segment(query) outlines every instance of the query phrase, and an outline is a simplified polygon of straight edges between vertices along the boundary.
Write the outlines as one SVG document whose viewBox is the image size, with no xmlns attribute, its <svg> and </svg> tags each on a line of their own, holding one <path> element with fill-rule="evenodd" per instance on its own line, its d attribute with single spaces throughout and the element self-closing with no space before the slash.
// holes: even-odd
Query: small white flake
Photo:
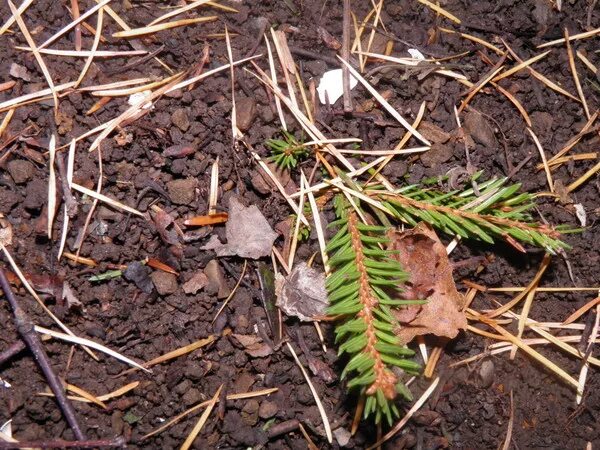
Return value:
<svg viewBox="0 0 600 450">
<path fill-rule="evenodd" d="M 587 216 L 584 208 L 582 204 L 578 203 L 574 204 L 575 210 L 576 215 L 582 227 L 585 227 L 587 223 Z"/>
<path fill-rule="evenodd" d="M 407 50 L 409 54 L 410 54 L 412 58 L 420 60 L 424 60 L 426 59 L 424 55 L 418 50 L 416 49 L 410 48 Z"/>
<path fill-rule="evenodd" d="M 317 88 L 319 99 L 322 104 L 326 104 L 328 98 L 329 104 L 333 105 L 343 94 L 343 84 L 342 69 L 335 69 L 324 73 Z M 350 89 L 353 89 L 359 83 L 350 73 Z"/>
</svg>

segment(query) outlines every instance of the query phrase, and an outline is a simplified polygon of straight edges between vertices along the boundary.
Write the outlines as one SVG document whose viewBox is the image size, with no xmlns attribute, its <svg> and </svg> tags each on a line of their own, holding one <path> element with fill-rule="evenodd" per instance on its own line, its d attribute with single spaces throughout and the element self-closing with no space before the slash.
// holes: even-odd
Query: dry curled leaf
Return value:
<svg viewBox="0 0 600 450">
<path fill-rule="evenodd" d="M 309 267 L 305 262 L 301 262 L 295 266 L 290 274 L 285 278 L 278 274 L 276 281 L 276 291 L 277 299 L 276 304 L 286 315 L 296 317 L 303 321 L 313 321 L 318 316 L 323 316 L 328 305 L 329 305 L 327 293 L 325 286 L 325 276 L 323 272 Z"/>
<path fill-rule="evenodd" d="M 214 249 L 218 256 L 229 256 L 236 255 L 245 258 L 258 259 L 271 254 L 272 245 L 277 237 L 277 233 L 275 233 L 268 222 L 256 206 L 245 207 L 237 198 L 232 197 L 229 204 L 229 216 L 226 226 L 226 230 L 227 244 L 222 244 L 216 239 L 211 239 L 203 249 Z"/>
<path fill-rule="evenodd" d="M 452 267 L 450 263 L 444 246 L 431 228 L 424 224 L 420 224 L 411 231 L 390 233 L 390 249 L 399 252 L 393 256 L 400 261 L 405 269 L 410 274 L 403 297 L 407 299 L 426 299 L 427 303 L 423 305 L 412 306 L 397 310 L 396 317 L 401 325 L 396 332 L 403 343 L 410 342 L 415 336 L 430 334 L 443 337 L 454 338 L 461 329 L 465 329 L 467 324 L 465 315 L 463 311 L 465 304 L 464 297 L 457 291 L 452 274 Z"/>
<path fill-rule="evenodd" d="M 273 349 L 270 346 L 263 342 L 261 338 L 255 335 L 250 335 L 232 334 L 232 338 L 233 337 L 243 346 L 246 353 L 253 357 L 265 357 L 270 355 L 273 353 Z"/>
</svg>

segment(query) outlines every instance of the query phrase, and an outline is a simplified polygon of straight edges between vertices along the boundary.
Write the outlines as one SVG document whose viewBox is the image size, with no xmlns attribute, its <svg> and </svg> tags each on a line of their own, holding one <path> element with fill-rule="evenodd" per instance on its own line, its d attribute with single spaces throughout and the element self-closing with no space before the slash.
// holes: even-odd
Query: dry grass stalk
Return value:
<svg viewBox="0 0 600 450">
<path fill-rule="evenodd" d="M 300 228 L 301 219 L 303 215 L 304 208 L 305 186 L 305 177 L 301 177 L 300 184 L 300 188 L 299 192 L 300 196 L 298 206 L 298 210 L 300 213 L 296 215 L 294 229 L 292 236 L 288 258 L 287 264 L 290 271 L 293 267 L 294 260 L 297 246 Z"/>
<path fill-rule="evenodd" d="M 591 153 L 585 153 L 567 156 L 568 157 L 561 157 L 548 162 L 548 167 L 549 165 L 551 171 L 558 169 L 562 165 L 569 162 L 573 161 L 594 160 L 598 158 L 598 153 L 593 152 Z M 539 164 L 536 168 L 540 169 L 543 168 L 543 164 Z"/>
<path fill-rule="evenodd" d="M 314 124 L 315 120 L 312 111 L 314 109 L 311 105 L 307 97 L 305 88 L 301 79 L 299 71 L 295 71 L 295 77 L 296 83 L 298 87 L 307 116 L 310 122 Z"/>
<path fill-rule="evenodd" d="M 447 18 L 457 24 L 461 24 L 461 20 L 449 12 L 442 8 L 439 4 L 433 3 L 428 0 L 418 0 L 419 2 L 428 7 L 437 13 Z"/>
<path fill-rule="evenodd" d="M 543 83 L 544 85 L 553 90 L 560 93 L 577 102 L 580 102 L 580 100 L 543 75 L 528 65 L 527 69 L 530 73 L 533 76 Z M 522 63 L 523 61 L 512 49 L 506 42 L 502 39 L 503 44 L 508 51 L 511 55 L 517 62 Z"/>
<path fill-rule="evenodd" d="M 150 371 L 131 359 L 115 351 L 114 351 L 103 345 L 90 340 L 72 335 L 54 331 L 40 326 L 35 326 L 34 328 L 36 332 L 47 335 L 62 340 L 95 349 L 127 364 L 150 373 Z"/>
<path fill-rule="evenodd" d="M 302 217 L 302 221 L 304 225 L 309 226 L 308 222 L 297 208 L 297 206 L 292 199 L 291 196 L 286 193 L 285 189 L 277 177 L 273 173 L 269 167 L 256 152 L 255 153 L 251 147 L 249 147 L 251 154 L 255 159 L 261 168 L 274 184 L 286 200 L 296 214 Z"/>
<path fill-rule="evenodd" d="M 568 37 L 568 40 L 571 41 L 590 38 L 600 34 L 600 27 L 592 30 L 573 35 Z M 553 40 L 537 46 L 537 48 L 543 48 L 556 45 L 561 44 L 565 42 L 565 38 L 561 38 L 559 39 Z"/>
<path fill-rule="evenodd" d="M 15 107 L 11 109 L 10 108 L 0 124 L 0 139 L 7 128 L 10 122 L 11 121 L 15 111 Z"/>
<path fill-rule="evenodd" d="M 586 117 L 589 121 L 590 118 L 590 112 L 588 107 L 587 102 L 583 93 L 577 70 L 575 63 L 574 55 L 568 38 L 569 34 L 567 28 L 564 29 L 565 40 L 569 64 L 573 77 L 574 81 L 579 97 L 584 109 Z"/>
<path fill-rule="evenodd" d="M 192 407 L 170 420 L 152 432 L 145 435 L 141 438 L 142 441 L 163 431 L 178 422 L 185 417 L 207 406 L 211 402 L 208 400 Z M 278 391 L 278 388 L 269 388 L 262 390 L 244 393 L 230 394 L 226 395 L 226 400 L 232 401 L 233 400 L 242 400 L 271 394 Z"/>
<path fill-rule="evenodd" d="M 15 19 L 32 52 L 42 71 L 54 99 L 55 115 L 58 111 L 58 97 L 56 89 L 51 76 L 43 59 L 40 54 L 36 45 L 20 14 L 13 3 L 9 0 L 7 0 L 8 4 Z"/>
<path fill-rule="evenodd" d="M 575 292 L 598 291 L 600 287 L 540 287 L 536 288 L 536 292 Z M 517 287 L 511 286 L 509 287 L 487 288 L 486 289 L 487 292 L 518 292 L 527 291 L 530 289 L 527 287 Z"/>
<path fill-rule="evenodd" d="M 312 383 L 308 374 L 298 358 L 298 357 L 292 346 L 289 342 L 286 342 L 287 346 L 291 353 L 295 361 L 302 373 L 312 393 L 321 416 L 326 434 L 328 442 L 331 444 L 333 440 L 332 432 L 330 424 L 327 416 L 321 401 Z"/>
<path fill-rule="evenodd" d="M 483 78 L 468 89 L 467 94 L 465 98 L 461 103 L 460 107 L 458 109 L 458 113 L 462 112 L 474 96 L 503 69 L 503 65 L 506 58 L 507 53 L 504 53 L 488 75 Z"/>
<path fill-rule="evenodd" d="M 116 390 L 109 393 L 102 395 L 94 397 L 101 402 L 105 402 L 114 398 L 121 396 L 130 391 L 136 388 L 140 383 L 139 381 L 135 381 L 124 386 Z M 69 396 L 68 398 L 71 400 L 80 402 L 85 403 L 89 403 L 93 402 L 90 399 L 79 396 Z M 38 393 L 39 396 L 52 397 L 55 395 L 47 392 L 42 393 Z M 70 384 L 66 387 L 69 388 Z"/>
<path fill-rule="evenodd" d="M 577 56 L 591 72 L 595 75 L 598 73 L 598 69 L 581 51 L 577 50 L 576 53 Z"/>
<path fill-rule="evenodd" d="M 97 20 L 97 26 L 96 24 L 97 31 L 95 34 L 90 54 L 76 82 L 75 88 L 82 82 L 88 70 L 92 63 L 95 56 L 97 56 L 97 51 L 100 40 L 102 30 L 104 13 L 104 9 L 100 8 L 98 11 Z"/>
<path fill-rule="evenodd" d="M 594 343 L 597 337 L 600 323 L 600 306 L 597 306 L 596 310 L 595 319 L 594 325 L 590 336 L 586 348 L 583 365 L 582 365 L 578 379 L 579 384 L 576 398 L 576 402 L 578 405 L 582 403 L 583 394 L 588 373 L 592 350 Z"/>
<path fill-rule="evenodd" d="M 514 407 L 513 396 L 513 392 L 511 389 L 510 394 L 510 414 L 507 429 L 507 431 L 504 442 L 502 446 L 502 450 L 509 450 L 511 445 L 513 428 L 514 424 Z"/>
<path fill-rule="evenodd" d="M 373 42 L 378 25 L 381 19 L 380 18 L 381 12 L 383 5 L 383 0 L 380 0 L 374 7 L 375 15 L 373 23 L 367 44 L 366 52 L 370 52 L 371 47 Z M 362 62 L 362 66 L 360 66 L 361 72 L 365 72 L 364 71 L 367 61 L 366 57 Z M 346 60 L 346 62 L 350 62 Z"/>
<path fill-rule="evenodd" d="M 232 108 L 231 117 L 231 122 L 232 134 L 234 143 L 243 137 L 243 133 L 239 129 L 237 126 L 237 112 L 235 96 L 235 79 L 234 62 L 232 54 L 231 44 L 229 34 L 227 27 L 225 27 L 226 41 L 226 45 L 230 71 L 231 93 Z"/>
<path fill-rule="evenodd" d="M 229 7 L 213 2 L 209 0 L 199 0 L 189 4 L 173 10 L 153 20 L 149 25 L 150 26 L 157 24 L 163 21 L 206 4 L 209 4 L 214 7 L 221 9 L 225 11 L 234 13 L 238 12 L 236 9 Z"/>
<path fill-rule="evenodd" d="M 522 340 L 511 334 L 499 325 L 483 316 L 479 316 L 482 322 L 485 323 L 495 330 L 501 335 L 509 340 L 513 344 L 517 346 L 547 368 L 556 374 L 570 385 L 576 388 L 578 387 L 578 382 L 569 374 L 557 365 L 545 357 L 523 342 Z"/>
<path fill-rule="evenodd" d="M 460 32 L 442 27 L 438 27 L 439 30 L 445 33 L 452 34 L 457 34 L 463 38 L 479 44 L 493 51 L 499 55 L 501 55 L 504 53 L 501 49 L 486 41 L 482 39 L 472 35 L 465 33 Z"/>
<path fill-rule="evenodd" d="M 215 336 L 211 335 L 206 338 L 201 339 L 192 343 L 174 350 L 166 353 L 142 364 L 143 371 L 151 367 L 171 360 L 187 354 L 206 346 L 212 343 L 216 340 Z M 131 368 L 118 374 L 119 377 L 125 375 L 132 373 L 140 368 Z"/>
<path fill-rule="evenodd" d="M 434 372 L 440 357 L 443 352 L 445 345 L 438 345 L 433 347 L 425 368 L 423 374 L 424 377 L 428 378 L 432 378 Z"/>
<path fill-rule="evenodd" d="M 546 176 L 550 192 L 554 193 L 554 184 L 551 173 L 545 153 L 538 138 L 531 128 L 527 128 L 527 129 L 531 136 L 540 155 L 544 169 L 546 173 Z"/>
<path fill-rule="evenodd" d="M 90 9 L 54 34 L 43 43 L 39 47 L 39 49 L 44 49 L 53 42 L 76 26 L 89 17 L 97 11 L 108 4 L 112 0 L 103 0 Z M 29 44 L 32 48 L 34 47 L 30 44 Z"/>
<path fill-rule="evenodd" d="M 50 49 L 40 49 L 38 53 L 63 57 L 69 57 L 88 58 L 92 55 L 99 58 L 121 57 L 132 56 L 142 56 L 148 54 L 148 52 L 143 50 L 141 51 L 136 50 L 130 51 L 102 51 L 84 50 L 76 51 L 72 50 Z M 25 51 L 31 51 L 31 48 L 27 46 L 15 46 L 14 49 Z"/>
<path fill-rule="evenodd" d="M 56 145 L 56 138 L 54 134 L 52 134 L 49 143 L 49 161 L 48 196 L 47 215 L 48 213 L 47 222 L 47 234 L 49 239 L 52 240 L 52 231 L 57 204 L 56 181 L 55 165 Z"/>
<path fill-rule="evenodd" d="M 98 265 L 96 261 L 90 258 L 86 258 L 84 257 L 78 256 L 69 252 L 65 252 L 63 251 L 62 255 L 66 258 L 76 263 L 78 263 L 86 265 L 90 267 L 95 267 Z"/>
<path fill-rule="evenodd" d="M 562 149 L 558 151 L 555 155 L 550 158 L 548 162 L 551 163 L 555 160 L 564 156 L 568 152 L 576 145 L 577 145 L 584 136 L 593 131 L 592 128 L 597 118 L 600 113 L 600 111 L 596 111 L 589 119 L 584 126 L 577 135 L 571 138 L 565 145 Z M 538 166 L 538 170 L 542 168 Z"/>
<path fill-rule="evenodd" d="M 277 85 L 277 74 L 274 63 L 274 60 L 269 40 L 265 35 L 264 38 L 267 49 L 268 60 L 269 64 L 270 78 L 273 85 Z M 281 105 L 281 101 L 279 97 L 275 95 L 275 103 L 279 118 L 283 129 L 287 131 L 287 126 L 284 114 Z"/>
<path fill-rule="evenodd" d="M 319 450 L 319 447 L 316 446 L 306 431 L 304 427 L 300 421 L 298 425 L 301 432 L 306 441 L 308 450 Z"/>
<path fill-rule="evenodd" d="M 535 297 L 535 287 L 527 293 L 521 314 L 520 313 L 518 324 L 517 339 L 522 339 L 523 333 L 525 329 L 526 325 L 533 301 Z M 513 345 L 510 355 L 510 359 L 513 360 L 516 355 L 517 347 Z"/>
<path fill-rule="evenodd" d="M 11 81 L 1 82 L 0 85 L 0 92 L 2 92 L 11 89 L 16 85 L 16 81 L 14 80 L 9 80 Z"/>
<path fill-rule="evenodd" d="M 432 382 L 425 392 L 421 396 L 398 423 L 380 439 L 374 444 L 370 446 L 367 450 L 372 450 L 378 447 L 382 444 L 390 439 L 398 433 L 406 424 L 419 409 L 424 405 L 427 400 L 432 394 L 436 388 L 441 378 L 438 377 L 432 381 Z"/>
<path fill-rule="evenodd" d="M 50 94 L 57 93 L 73 87 L 75 84 L 75 82 L 70 82 L 55 86 L 54 85 L 54 90 L 49 88 L 43 90 L 28 94 L 23 95 L 0 103 L 0 112 L 3 112 L 13 108 L 17 108 L 26 104 L 30 103 L 34 101 L 39 101 L 46 97 Z"/>
<path fill-rule="evenodd" d="M 243 265 L 242 272 L 236 284 L 215 315 L 211 323 L 212 325 L 215 321 L 233 297 L 237 291 L 245 275 L 247 267 L 247 261 L 248 260 L 244 259 L 244 263 Z"/>
<path fill-rule="evenodd" d="M 135 38 L 141 36 L 152 34 L 174 28 L 208 22 L 216 21 L 219 18 L 216 16 L 209 16 L 190 19 L 183 19 L 175 21 L 143 27 L 141 28 L 131 29 L 113 33 L 112 38 Z"/>
<path fill-rule="evenodd" d="M 91 95 L 103 97 L 114 97 L 129 96 L 136 93 L 140 92 L 149 91 L 156 88 L 163 86 L 179 78 L 184 73 L 180 72 L 160 80 L 154 81 L 150 83 L 144 85 L 121 89 L 109 89 L 95 90 L 91 92 Z"/>
<path fill-rule="evenodd" d="M 492 81 L 497 82 L 518 72 L 523 69 L 540 60 L 547 56 L 551 52 L 550 50 L 545 52 L 520 63 L 503 73 L 495 77 Z"/>
<path fill-rule="evenodd" d="M 568 186 L 566 190 L 570 193 L 579 187 L 584 183 L 591 177 L 597 173 L 600 169 L 600 162 L 599 162 L 590 169 L 583 175 L 575 181 Z"/>
<path fill-rule="evenodd" d="M 95 191 L 89 189 L 76 183 L 72 183 L 72 188 L 80 192 L 81 193 L 103 202 L 115 208 L 120 209 L 133 214 L 143 217 L 142 213 L 136 209 L 128 206 L 118 201 L 104 195 Z"/>
<path fill-rule="evenodd" d="M 211 167 L 211 174 L 209 194 L 208 209 L 208 214 L 209 216 L 217 214 L 216 208 L 218 200 L 219 174 L 219 157 L 217 156 Z M 225 220 L 227 220 L 227 215 L 225 215 Z"/>
<path fill-rule="evenodd" d="M 107 405 L 102 401 L 92 394 L 88 392 L 83 389 L 71 384 L 66 383 L 66 389 L 71 392 L 83 398 L 89 402 L 93 403 L 99 406 L 104 409 L 108 409 Z"/>
<path fill-rule="evenodd" d="M 538 270 L 538 271 L 532 280 L 525 289 L 520 292 L 514 299 L 502 306 L 493 311 L 486 314 L 485 316 L 487 319 L 491 319 L 500 315 L 505 312 L 509 311 L 511 309 L 517 304 L 533 289 L 535 289 L 544 273 L 549 265 L 551 260 L 551 256 L 546 253 Z"/>
<path fill-rule="evenodd" d="M 390 157 L 381 157 L 376 159 L 370 163 L 358 169 L 353 170 L 349 172 L 345 173 L 345 176 L 351 179 L 359 176 L 365 173 L 372 168 L 384 162 L 385 159 L 393 157 L 393 155 Z M 330 182 L 322 182 L 307 188 L 304 192 L 312 192 L 314 193 L 319 191 L 330 187 Z M 297 198 L 301 195 L 299 191 L 288 196 L 292 199 Z M 340 182 L 342 178 L 336 177 L 329 181 L 334 182 Z M 317 155 L 321 155 L 318 152 Z"/>
<path fill-rule="evenodd" d="M 424 62 L 423 60 L 412 58 L 402 58 L 394 57 L 382 54 L 373 53 L 367 52 L 361 52 L 360 54 L 373 57 L 379 59 L 386 61 L 397 63 L 401 65 L 412 67 L 418 66 Z M 441 66 L 440 69 L 433 70 L 433 72 L 442 75 L 461 81 L 469 81 L 464 75 L 450 70 L 443 69 Z M 436 60 L 430 59 L 424 61 L 430 62 L 436 62 Z"/>
<path fill-rule="evenodd" d="M 9 17 L 5 23 L 0 29 L 0 36 L 1 36 L 14 24 L 16 19 L 16 15 L 14 14 Z M 17 15 L 22 15 L 29 6 L 33 1 L 34 0 L 24 0 L 17 10 Z"/>
<path fill-rule="evenodd" d="M 208 404 L 205 410 L 184 442 L 180 448 L 180 450 L 188 450 L 192 446 L 193 442 L 202 429 L 219 398 L 220 393 L 224 385 L 225 384 L 221 384 Z"/>
<path fill-rule="evenodd" d="M 403 118 L 364 78 L 349 64 L 344 61 L 340 58 L 338 58 L 343 64 L 347 66 L 351 73 L 387 111 L 404 127 L 416 138 L 424 144 L 428 146 L 432 144 L 426 139 Z"/>
<path fill-rule="evenodd" d="M 581 317 L 585 313 L 592 308 L 599 304 L 600 304 L 600 296 L 587 303 L 569 316 L 569 317 L 562 322 L 563 325 L 567 325 L 572 323 Z"/>
<path fill-rule="evenodd" d="M 307 192 L 308 199 L 312 214 L 313 221 L 317 235 L 322 260 L 324 268 L 326 274 L 329 274 L 330 270 L 328 263 L 328 255 L 327 255 L 325 238 L 321 221 L 320 215 L 315 199 L 313 192 Z M 308 186 L 308 181 L 303 171 L 302 170 L 301 175 L 305 186 Z"/>
<path fill-rule="evenodd" d="M 290 75 L 296 73 L 295 63 L 288 46 L 286 35 L 282 31 L 271 28 L 271 34 L 282 70 L 286 84 L 289 98 L 293 106 L 297 111 L 299 108 L 294 90 L 293 83 L 291 82 Z"/>
</svg>

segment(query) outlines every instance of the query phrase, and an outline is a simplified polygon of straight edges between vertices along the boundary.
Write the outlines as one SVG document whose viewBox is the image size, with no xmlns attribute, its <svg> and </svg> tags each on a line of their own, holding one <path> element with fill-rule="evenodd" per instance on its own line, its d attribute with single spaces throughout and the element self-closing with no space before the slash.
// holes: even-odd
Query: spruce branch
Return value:
<svg viewBox="0 0 600 450">
<path fill-rule="evenodd" d="M 365 193 L 377 199 L 398 219 L 413 226 L 422 220 L 450 235 L 456 234 L 464 238 L 475 239 L 493 244 L 495 238 L 504 240 L 524 253 L 523 243 L 541 247 L 553 254 L 561 249 L 565 249 L 569 246 L 561 241 L 559 231 L 543 224 L 535 223 L 528 212 L 535 207 L 533 195 L 528 193 L 519 193 L 520 184 L 506 185 L 506 178 L 490 180 L 479 185 L 479 192 L 475 193 L 473 189 L 462 191 L 442 192 L 416 185 L 408 186 L 393 192 L 371 189 Z"/>
<path fill-rule="evenodd" d="M 398 300 L 400 289 L 407 277 L 400 264 L 390 257 L 391 252 L 380 247 L 387 242 L 386 227 L 365 224 L 340 196 L 336 202 L 338 219 L 332 225 L 341 227 L 326 247 L 331 257 L 329 263 L 333 270 L 326 283 L 331 304 L 328 314 L 344 316 L 344 320 L 336 329 L 336 342 L 340 342 L 339 354 L 348 353 L 349 361 L 343 371 L 342 378 L 350 377 L 348 389 L 356 388 L 366 397 L 364 418 L 374 415 L 377 424 L 384 415 L 389 424 L 400 414 L 393 401 L 398 393 L 406 395 L 408 390 L 392 370 L 394 366 L 410 373 L 418 373 L 420 366 L 408 358 L 415 353 L 402 344 L 393 332 L 397 324 L 391 309 L 423 301 Z"/>
</svg>

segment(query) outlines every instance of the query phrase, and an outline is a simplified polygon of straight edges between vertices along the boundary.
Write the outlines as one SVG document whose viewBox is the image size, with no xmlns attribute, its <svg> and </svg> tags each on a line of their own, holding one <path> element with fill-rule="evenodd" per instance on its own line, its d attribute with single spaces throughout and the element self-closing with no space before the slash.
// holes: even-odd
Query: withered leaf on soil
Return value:
<svg viewBox="0 0 600 450">
<path fill-rule="evenodd" d="M 161 209 L 157 208 L 152 210 L 151 216 L 152 220 L 155 225 L 158 232 L 163 241 L 168 244 L 173 245 L 179 245 L 179 239 L 177 233 L 173 228 L 168 228 L 174 223 L 174 219 L 167 213 Z"/>
<path fill-rule="evenodd" d="M 303 261 L 296 265 L 288 276 L 284 277 L 278 274 L 276 281 L 276 291 L 277 299 L 276 304 L 286 315 L 296 317 L 303 321 L 313 321 L 316 317 L 325 315 L 325 311 L 329 303 L 327 293 L 325 286 L 325 276 L 323 272 L 310 267 Z"/>
<path fill-rule="evenodd" d="M 226 225 L 226 230 L 227 244 L 220 243 L 218 239 L 211 239 L 202 249 L 215 250 L 218 256 L 229 256 L 236 255 L 245 258 L 257 259 L 266 256 L 270 255 L 273 243 L 277 237 L 277 233 L 275 233 L 268 222 L 256 206 L 245 207 L 237 198 L 232 197 L 229 203 L 229 219 Z"/>
<path fill-rule="evenodd" d="M 246 353 L 253 357 L 265 357 L 270 355 L 273 353 L 273 349 L 270 346 L 263 342 L 261 338 L 255 335 L 250 335 L 232 334 L 232 338 L 233 337 L 243 346 Z"/>
<path fill-rule="evenodd" d="M 427 303 L 423 305 L 417 305 L 399 309 L 394 312 L 401 325 L 396 332 L 403 343 L 410 342 L 415 336 L 430 334 L 443 337 L 454 338 L 461 329 L 465 329 L 467 324 L 464 312 L 465 301 L 463 296 L 457 291 L 452 274 L 452 269 L 444 246 L 431 228 L 423 223 L 413 229 L 403 232 L 391 232 L 389 248 L 397 252 L 394 256 L 409 274 L 409 280 L 402 296 L 406 299 L 426 299 Z"/>
<path fill-rule="evenodd" d="M 66 300 L 67 307 L 70 309 L 73 308 L 81 308 L 84 306 L 73 291 L 70 285 L 67 281 L 64 281 L 62 289 L 62 299 Z"/>
<path fill-rule="evenodd" d="M 11 223 L 7 220 L 0 214 L 0 246 L 6 247 L 11 245 L 13 236 L 12 227 Z"/>
</svg>

